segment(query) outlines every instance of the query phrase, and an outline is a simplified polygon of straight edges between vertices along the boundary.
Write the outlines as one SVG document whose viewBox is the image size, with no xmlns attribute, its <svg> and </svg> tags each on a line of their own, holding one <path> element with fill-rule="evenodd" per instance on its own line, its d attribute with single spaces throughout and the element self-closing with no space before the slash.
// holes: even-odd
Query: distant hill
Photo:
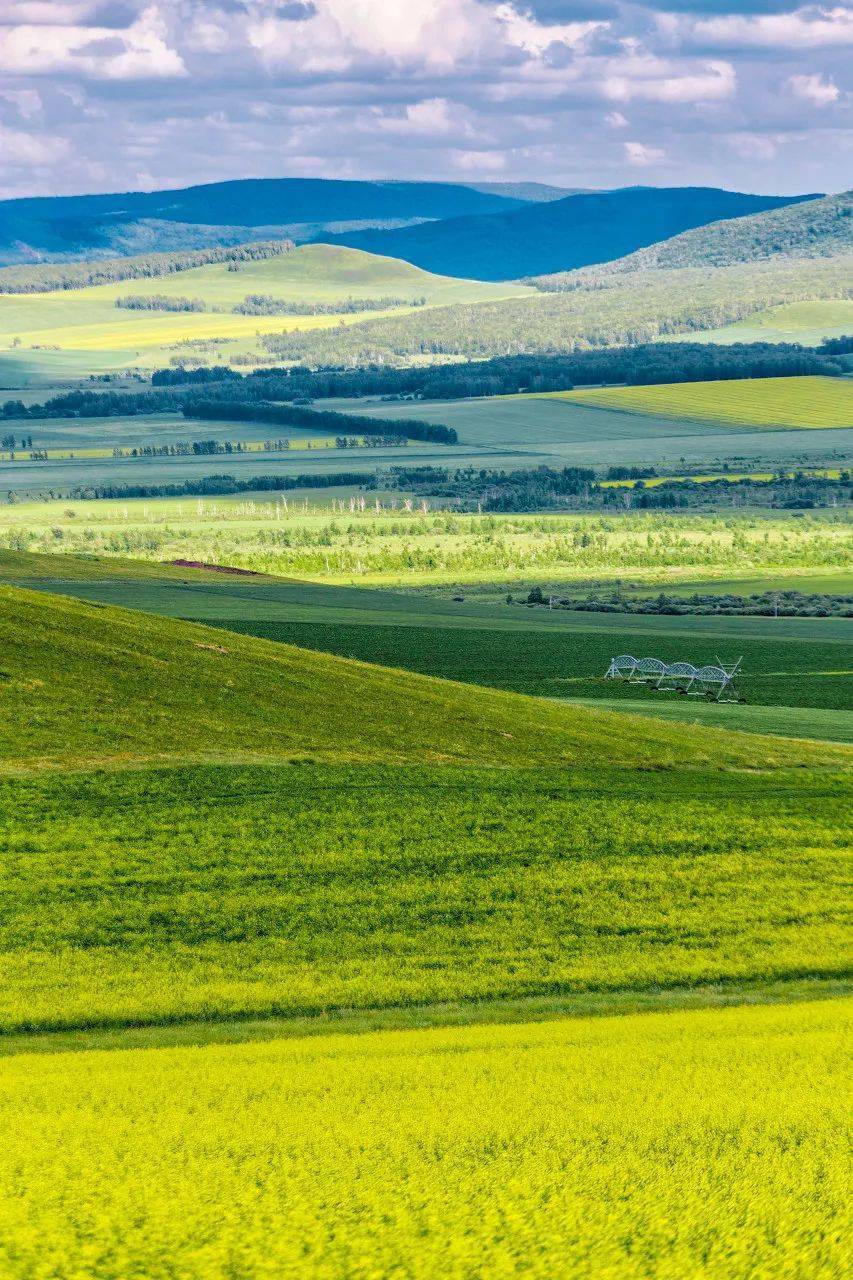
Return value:
<svg viewBox="0 0 853 1280">
<path fill-rule="evenodd" d="M 757 214 L 717 222 L 687 231 L 600 267 L 581 272 L 562 272 L 535 279 L 531 282 L 545 289 L 576 288 L 579 282 L 656 269 L 677 269 L 689 267 L 725 267 L 739 263 L 763 261 L 781 255 L 793 258 L 815 258 L 853 252 L 853 192 L 849 192 L 791 204 Z"/>
<path fill-rule="evenodd" d="M 853 254 L 800 259 L 779 255 L 769 260 L 717 268 L 656 269 L 601 279 L 584 279 L 585 272 L 576 273 L 575 285 L 511 299 L 422 309 L 420 313 L 366 320 L 326 334 L 318 330 L 267 336 L 263 344 L 281 359 L 322 367 L 408 361 L 428 357 L 480 358 L 501 355 L 563 353 L 597 347 L 634 345 L 680 334 L 697 334 L 741 321 L 767 309 L 805 300 L 844 298 L 849 294 Z"/>
<path fill-rule="evenodd" d="M 433 272 L 490 280 L 502 280 L 566 270 L 617 259 L 636 250 L 706 224 L 780 208 L 815 197 L 780 197 L 752 195 L 709 188 L 636 188 L 572 195 L 562 199 L 529 203 L 510 210 L 457 217 L 402 228 L 347 231 L 336 237 L 335 242 L 406 260 Z"/>
<path fill-rule="evenodd" d="M 426 219 L 440 219 L 496 213 L 522 207 L 524 198 L 463 184 L 414 182 L 345 181 L 284 178 L 230 181 L 175 190 L 17 199 L 0 202 L 0 263 L 16 263 L 230 245 L 279 235 L 305 241 L 354 226 L 398 225 Z"/>
</svg>

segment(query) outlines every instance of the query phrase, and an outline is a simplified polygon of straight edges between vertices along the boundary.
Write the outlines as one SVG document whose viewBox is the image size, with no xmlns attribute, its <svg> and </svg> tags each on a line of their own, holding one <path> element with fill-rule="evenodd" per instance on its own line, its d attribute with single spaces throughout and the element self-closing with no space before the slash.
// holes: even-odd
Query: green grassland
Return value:
<svg viewBox="0 0 853 1280">
<path fill-rule="evenodd" d="M 726 422 L 746 426 L 818 429 L 839 427 L 850 428 L 853 423 L 853 382 L 840 378 L 812 377 L 785 377 L 779 378 L 667 384 L 637 387 L 599 388 L 549 394 L 588 405 L 671 418 Z"/>
<path fill-rule="evenodd" d="M 328 402 L 333 409 L 397 418 L 414 417 L 454 427 L 461 442 L 447 457 L 446 466 L 465 449 L 480 448 L 483 454 L 482 466 L 504 465 L 514 469 L 538 465 L 607 467 L 613 464 L 708 469 L 727 464 L 734 469 L 805 465 L 843 464 L 853 456 L 853 428 L 774 429 L 736 420 L 715 422 L 695 420 L 686 412 L 668 417 L 665 411 L 642 413 L 618 400 L 620 389 L 613 389 L 618 403 L 612 408 L 582 398 L 595 391 L 556 395 L 511 395 L 463 401 L 419 401 L 413 404 L 360 400 Z M 488 456 L 491 450 L 501 451 L 507 459 L 498 465 Z"/>
<path fill-rule="evenodd" d="M 469 1280 L 473 1276 L 617 1276 L 624 1280 L 694 1276 L 709 1280 L 842 1275 L 845 1267 L 845 1013 L 836 1001 L 816 1004 L 570 1021 L 536 1026 L 481 1027 L 192 1049 L 26 1056 L 4 1062 L 0 1076 L 0 1109 L 7 1138 L 0 1151 L 0 1269 L 17 1276 L 88 1274 L 103 1280 L 180 1275 L 215 1280 L 303 1280 L 305 1276 Z"/>
<path fill-rule="evenodd" d="M 6 368 L 0 359 L 0 382 L 10 383 L 16 363 L 32 360 L 33 348 L 47 348 L 43 355 L 52 358 L 55 347 L 68 363 L 66 371 L 82 373 L 123 363 L 151 367 L 167 362 L 180 343 L 225 339 L 224 355 L 258 349 L 257 334 L 321 327 L 332 328 L 383 312 L 297 316 L 249 316 L 232 313 L 248 294 L 262 294 L 289 301 L 333 304 L 354 297 L 426 298 L 428 306 L 475 302 L 529 294 L 532 289 L 514 284 L 492 285 L 437 276 L 397 260 L 326 245 L 309 245 L 277 257 L 240 262 L 238 271 L 223 263 L 194 268 L 166 277 L 156 277 L 53 292 L 0 295 L 0 356 L 5 346 L 11 362 Z M 181 296 L 201 299 L 209 310 L 201 313 L 169 313 L 116 308 L 115 300 L 128 294 Z M 13 339 L 21 345 L 12 349 Z"/>
<path fill-rule="evenodd" d="M 25 503 L 0 506 L 0 548 L 28 551 L 87 553 L 163 561 L 181 559 L 234 566 L 285 577 L 364 585 L 395 585 L 588 581 L 592 578 L 656 583 L 779 576 L 850 574 L 851 524 L 843 508 L 804 513 L 727 511 L 706 515 L 645 511 L 615 513 L 459 515 L 451 511 L 404 511 L 400 500 L 394 508 L 367 495 L 366 511 L 307 509 L 296 494 L 285 504 L 279 499 L 228 499 Z"/>
<path fill-rule="evenodd" d="M 853 704 L 846 710 L 823 707 L 743 705 L 732 706 L 694 699 L 640 698 L 597 699 L 593 705 L 632 714 L 643 714 L 669 721 L 673 720 L 749 732 L 853 743 Z M 572 698 L 578 705 L 588 705 L 586 700 Z"/>
<path fill-rule="evenodd" d="M 179 617 L 302 647 L 469 683 L 551 698 L 573 696 L 624 704 L 626 710 L 698 718 L 752 731 L 847 740 L 853 697 L 849 623 L 839 619 L 599 614 L 530 608 L 475 594 L 461 602 L 444 597 L 226 575 L 146 562 L 0 552 L 0 578 L 102 604 L 115 604 L 169 617 Z M 707 707 L 693 699 L 664 698 L 635 685 L 614 684 L 601 678 L 612 654 L 625 651 L 672 660 L 688 657 L 696 663 L 744 658 L 743 690 L 750 706 Z"/>
<path fill-rule="evenodd" d="M 564 291 L 430 309 L 428 313 L 368 318 L 333 335 L 317 331 L 285 334 L 278 345 L 281 357 L 307 363 L 369 362 L 380 358 L 397 361 L 415 358 L 451 356 L 468 358 L 650 342 L 680 334 L 695 334 L 748 320 L 770 308 L 794 303 L 844 299 L 849 296 L 850 253 L 825 258 L 789 259 L 781 255 L 763 262 L 742 262 L 713 269 L 693 267 L 650 270 L 599 280 L 579 271 Z"/>
<path fill-rule="evenodd" d="M 766 342 L 794 342 L 810 346 L 820 345 L 826 338 L 843 336 L 853 331 L 853 299 L 827 299 L 820 301 L 805 301 L 787 304 L 757 312 L 745 320 L 721 327 L 683 336 L 684 340 L 714 343 Z"/>
<path fill-rule="evenodd" d="M 424 1002 L 840 975 L 836 865 L 842 842 L 847 749 L 633 718 L 412 675 L 201 626 L 4 587 L 0 615 L 4 866 L 0 1025 L 11 1031 L 291 1013 Z"/>
<path fill-rule="evenodd" d="M 227 1280 L 505 1275 L 575 1275 L 776 1277 L 840 1266 L 842 1004 L 815 997 L 844 992 L 850 748 L 677 723 L 421 676 L 105 603 L 125 592 L 140 608 L 231 612 L 230 625 L 274 609 L 360 620 L 353 633 L 423 637 L 428 616 L 447 663 L 453 648 L 471 665 L 490 635 L 587 647 L 570 620 L 521 608 L 488 632 L 493 607 L 347 588 L 236 577 L 149 562 L 0 552 L 0 576 L 40 584 L 39 592 L 0 585 L 0 1118 L 0 1269 L 12 1275 L 181 1276 Z M 820 654 L 842 628 L 801 619 L 786 629 Z M 759 637 L 768 619 L 678 619 L 716 624 Z M 49 588 L 104 596 L 88 601 L 50 593 Z"/>
</svg>

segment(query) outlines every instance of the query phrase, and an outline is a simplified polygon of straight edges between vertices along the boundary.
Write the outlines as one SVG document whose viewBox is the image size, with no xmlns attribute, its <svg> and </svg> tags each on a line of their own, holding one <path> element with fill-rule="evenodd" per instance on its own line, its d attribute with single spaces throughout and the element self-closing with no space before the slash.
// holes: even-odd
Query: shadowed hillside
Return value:
<svg viewBox="0 0 853 1280">
<path fill-rule="evenodd" d="M 513 211 L 474 217 L 461 217 L 405 228 L 382 230 L 349 231 L 338 237 L 341 243 L 407 260 L 432 271 L 490 280 L 502 280 L 576 268 L 614 259 L 693 227 L 776 208 L 807 197 L 765 197 L 707 188 L 626 188 L 621 190 L 574 195 L 558 201 L 530 204 Z"/>
</svg>

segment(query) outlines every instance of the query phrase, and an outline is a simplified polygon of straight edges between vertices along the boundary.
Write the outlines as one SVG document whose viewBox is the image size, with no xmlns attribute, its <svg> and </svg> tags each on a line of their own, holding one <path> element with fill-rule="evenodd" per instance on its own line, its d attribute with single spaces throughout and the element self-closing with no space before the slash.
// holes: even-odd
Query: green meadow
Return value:
<svg viewBox="0 0 853 1280">
<path fill-rule="evenodd" d="M 712 382 L 674 383 L 650 386 L 585 389 L 551 394 L 587 405 L 683 420 L 688 419 L 733 423 L 740 427 L 777 427 L 806 429 L 849 428 L 853 423 L 853 383 L 843 378 L 813 377 L 783 377 Z"/>
<path fill-rule="evenodd" d="M 0 1023 L 9 1032 L 319 1012 L 332 1009 L 840 976 L 843 971 L 839 882 L 848 750 L 842 746 L 660 722 L 407 673 L 275 642 L 105 605 L 0 587 L 0 620 L 4 867 Z"/>
<path fill-rule="evenodd" d="M 110 284 L 45 293 L 0 295 L 0 382 L 10 382 L 20 365 L 29 379 L 37 374 L 40 361 L 44 370 L 80 376 L 100 369 L 132 365 L 150 368 L 167 363 L 170 357 L 192 343 L 219 345 L 221 357 L 259 351 L 258 334 L 331 327 L 392 313 L 380 311 L 299 316 L 233 314 L 248 294 L 265 295 L 288 301 L 329 305 L 352 298 L 401 298 L 409 302 L 425 297 L 427 307 L 528 295 L 535 291 L 515 284 L 497 285 L 433 275 L 402 261 L 328 245 L 307 245 L 279 257 L 241 262 L 237 271 L 224 262 L 173 273 L 169 276 L 126 280 Z M 207 310 L 194 313 L 120 309 L 115 300 L 130 294 L 145 297 L 160 295 L 199 298 Z"/>
<path fill-rule="evenodd" d="M 818 346 L 827 338 L 844 336 L 853 330 L 853 299 L 826 299 L 790 303 L 758 311 L 747 319 L 716 329 L 685 335 L 683 340 L 715 343 L 766 342 L 793 342 Z M 666 341 L 679 340 L 677 336 L 668 336 Z"/>
<path fill-rule="evenodd" d="M 0 576 L 41 589 L 0 585 L 0 1116 L 0 1270 L 15 1275 L 277 1277 L 471 1276 L 558 1273 L 631 1277 L 752 1274 L 787 1280 L 793 1266 L 837 1272 L 845 1198 L 841 1116 L 851 747 L 779 733 L 820 729 L 814 708 L 737 707 L 725 726 L 667 722 L 628 702 L 631 712 L 501 689 L 612 647 L 614 621 L 513 608 L 318 584 L 226 575 L 151 561 L 0 551 Z M 766 618 L 629 619 L 651 644 L 745 644 L 780 655 Z M 846 633 L 839 619 L 786 619 L 786 664 L 836 663 Z M 316 649 L 369 650 L 372 662 Z M 165 616 L 195 610 L 217 626 Z M 679 637 L 654 630 L 677 620 Z"/>
</svg>

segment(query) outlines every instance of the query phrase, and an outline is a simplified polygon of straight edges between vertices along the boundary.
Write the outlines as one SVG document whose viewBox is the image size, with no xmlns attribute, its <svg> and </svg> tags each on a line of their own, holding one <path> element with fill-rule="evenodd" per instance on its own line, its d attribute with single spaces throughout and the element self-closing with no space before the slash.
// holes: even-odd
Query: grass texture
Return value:
<svg viewBox="0 0 853 1280">
<path fill-rule="evenodd" d="M 193 757 L 223 759 L 240 753 L 259 758 L 401 762 L 413 760 L 524 765 L 560 762 L 637 765 L 697 764 L 759 766 L 840 760 L 839 749 L 794 749 L 782 742 L 758 744 L 754 738 L 636 719 L 625 741 L 624 722 L 613 714 L 523 700 L 513 695 L 400 672 L 256 638 L 13 587 L 0 587 L 0 650 L 2 654 L 0 760 L 8 767 L 31 763 L 77 766 L 94 761 L 122 762 Z"/>
<path fill-rule="evenodd" d="M 796 742 L 801 768 L 753 774 L 705 769 L 631 770 L 636 736 L 654 721 L 613 718 L 612 746 L 625 752 L 624 768 L 598 761 L 582 769 L 417 765 L 224 765 L 16 776 L 0 780 L 3 921 L 0 927 L 0 1032 L 11 1033 L 268 1016 L 301 1016 L 342 1008 L 362 1010 L 433 1003 L 842 977 L 849 971 L 845 945 L 848 771 L 801 767 L 827 753 Z M 751 753 L 771 766 L 778 741 L 750 736 Z M 673 739 L 714 732 L 659 724 Z"/>
<path fill-rule="evenodd" d="M 549 394 L 587 405 L 660 416 L 737 424 L 745 427 L 826 428 L 849 428 L 853 423 L 853 384 L 846 379 L 811 376 L 670 384 L 636 387 L 602 388 Z"/>
<path fill-rule="evenodd" d="M 7 1139 L 0 1147 L 0 1272 L 23 1279 L 72 1274 L 102 1279 L 204 1277 L 208 1280 L 367 1280 L 395 1276 L 413 1280 L 573 1276 L 579 1280 L 788 1279 L 844 1275 L 847 1216 L 844 1007 L 817 1004 L 346 1037 L 210 1048 L 18 1057 L 0 1065 L 0 1116 Z"/>
</svg>

